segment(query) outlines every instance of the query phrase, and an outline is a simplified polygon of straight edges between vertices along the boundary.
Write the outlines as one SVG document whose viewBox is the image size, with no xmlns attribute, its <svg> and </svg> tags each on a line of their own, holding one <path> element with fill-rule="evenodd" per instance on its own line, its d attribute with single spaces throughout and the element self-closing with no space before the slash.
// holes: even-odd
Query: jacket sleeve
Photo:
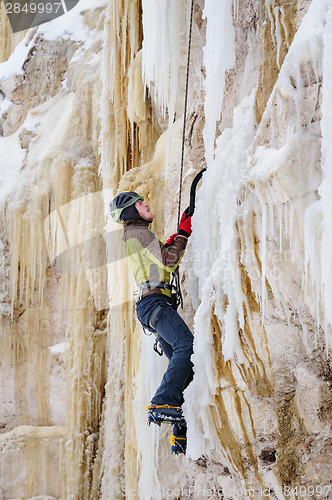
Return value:
<svg viewBox="0 0 332 500">
<path fill-rule="evenodd" d="M 169 272 L 173 272 L 177 268 L 184 253 L 188 239 L 182 235 L 177 235 L 171 245 L 166 246 L 160 241 L 158 239 L 151 230 L 140 233 L 139 240 L 143 248 L 142 251 L 146 257 L 150 259 L 153 263 Z"/>
</svg>

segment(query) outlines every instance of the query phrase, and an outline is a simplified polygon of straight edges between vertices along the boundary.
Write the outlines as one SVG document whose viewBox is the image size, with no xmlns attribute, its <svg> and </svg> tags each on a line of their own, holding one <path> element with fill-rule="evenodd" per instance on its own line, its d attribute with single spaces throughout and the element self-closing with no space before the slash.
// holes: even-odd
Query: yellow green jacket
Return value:
<svg viewBox="0 0 332 500">
<path fill-rule="evenodd" d="M 187 237 L 183 235 L 177 235 L 171 245 L 163 244 L 149 228 L 149 221 L 135 220 L 125 226 L 122 242 L 123 251 L 134 277 L 137 286 L 142 283 L 149 281 L 170 283 L 170 275 L 177 267 L 184 253 L 187 242 Z M 161 293 L 171 297 L 171 291 L 158 288 L 144 289 L 143 296 L 153 293 Z"/>
</svg>

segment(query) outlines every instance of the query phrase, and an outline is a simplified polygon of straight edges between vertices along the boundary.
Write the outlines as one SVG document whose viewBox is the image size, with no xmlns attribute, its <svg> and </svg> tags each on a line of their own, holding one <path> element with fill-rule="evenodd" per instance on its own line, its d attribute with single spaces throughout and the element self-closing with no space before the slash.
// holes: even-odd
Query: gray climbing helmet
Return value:
<svg viewBox="0 0 332 500">
<path fill-rule="evenodd" d="M 118 223 L 123 223 L 124 221 L 121 216 L 124 209 L 136 203 L 136 201 L 140 200 L 144 201 L 143 197 L 135 192 L 131 192 L 127 191 L 129 192 L 124 192 L 120 193 L 114 197 L 110 204 L 110 210 L 111 216 L 114 221 Z"/>
</svg>

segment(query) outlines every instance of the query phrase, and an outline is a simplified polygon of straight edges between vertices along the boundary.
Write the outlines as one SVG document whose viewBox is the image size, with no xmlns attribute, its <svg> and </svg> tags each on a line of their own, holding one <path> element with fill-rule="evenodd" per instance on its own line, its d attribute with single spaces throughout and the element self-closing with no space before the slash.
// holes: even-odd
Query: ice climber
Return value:
<svg viewBox="0 0 332 500">
<path fill-rule="evenodd" d="M 173 424 L 172 449 L 175 453 L 186 451 L 186 424 L 181 408 L 184 401 L 183 392 L 193 378 L 193 366 L 190 358 L 193 352 L 193 336 L 186 324 L 177 312 L 172 297 L 172 288 L 170 284 L 170 275 L 177 267 L 184 253 L 188 239 L 191 234 L 191 217 L 186 215 L 186 210 L 182 216 L 178 233 L 172 235 L 164 245 L 149 228 L 154 217 L 143 197 L 134 192 L 122 192 L 117 195 L 110 204 L 111 215 L 114 221 L 123 224 L 124 232 L 122 243 L 123 251 L 136 282 L 138 298 L 136 306 L 136 314 L 143 327 L 151 331 L 156 335 L 160 345 L 169 360 L 169 364 L 160 384 L 148 407 L 148 421 L 157 423 L 166 422 Z"/>
</svg>

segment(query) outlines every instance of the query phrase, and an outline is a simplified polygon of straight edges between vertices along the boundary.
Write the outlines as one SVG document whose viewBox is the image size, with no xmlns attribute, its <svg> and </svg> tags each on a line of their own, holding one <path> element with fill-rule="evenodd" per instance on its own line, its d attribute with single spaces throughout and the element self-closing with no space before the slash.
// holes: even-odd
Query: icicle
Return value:
<svg viewBox="0 0 332 500">
<path fill-rule="evenodd" d="M 261 308 L 262 312 L 262 324 L 264 324 L 265 307 L 266 295 L 266 282 L 265 284 L 266 276 L 266 221 L 266 204 L 264 203 L 262 207 L 262 224 L 261 247 L 261 251 L 262 273 L 262 283 L 261 296 L 262 304 Z"/>
<path fill-rule="evenodd" d="M 314 301 L 313 305 L 314 309 L 313 313 L 316 317 L 315 342 L 316 348 L 318 341 L 321 324 L 320 312 L 321 304 L 321 297 L 323 297 L 323 284 L 321 276 L 321 217 L 321 201 L 319 200 L 311 204 L 306 210 L 304 222 L 304 283 L 308 289 L 308 293 L 313 295 Z"/>
<path fill-rule="evenodd" d="M 289 245 L 290 253 L 292 250 L 292 246 L 293 228 L 295 212 L 295 207 L 294 203 L 291 203 L 290 205 L 289 218 Z"/>
<path fill-rule="evenodd" d="M 233 0 L 233 15 L 236 20 L 238 20 L 239 12 L 239 0 Z"/>
<path fill-rule="evenodd" d="M 287 29 L 285 23 L 285 14 L 283 6 L 273 6 L 275 0 L 268 0 L 266 7 L 271 27 L 271 38 L 276 49 L 277 55 L 276 60 L 278 68 L 281 69 L 280 60 L 281 50 L 284 40 L 285 40 L 288 48 L 289 46 L 287 39 L 288 34 Z M 284 32 L 284 38 L 282 32 L 282 28 Z"/>
<path fill-rule="evenodd" d="M 275 19 L 273 13 L 273 9 L 272 4 L 273 0 L 268 0 L 266 7 L 270 23 L 271 27 L 271 39 L 272 39 L 274 44 L 276 43 L 275 34 L 276 29 L 275 28 Z"/>
<path fill-rule="evenodd" d="M 282 251 L 282 237 L 283 233 L 282 228 L 282 218 L 283 204 L 279 204 L 278 206 L 279 224 L 279 248 L 280 254 Z"/>
<path fill-rule="evenodd" d="M 280 8 L 275 6 L 274 10 L 274 14 L 276 21 L 276 27 L 275 34 L 277 46 L 277 64 L 280 69 L 280 50 L 282 45 L 281 26 L 279 18 L 280 14 Z"/>
<path fill-rule="evenodd" d="M 286 18 L 284 6 L 282 6 L 281 5 L 280 10 L 281 15 L 280 22 L 283 28 L 285 35 L 284 39 L 287 45 L 287 48 L 289 48 L 289 44 L 288 40 L 289 38 L 289 34 L 287 28 L 286 22 Z"/>
</svg>

